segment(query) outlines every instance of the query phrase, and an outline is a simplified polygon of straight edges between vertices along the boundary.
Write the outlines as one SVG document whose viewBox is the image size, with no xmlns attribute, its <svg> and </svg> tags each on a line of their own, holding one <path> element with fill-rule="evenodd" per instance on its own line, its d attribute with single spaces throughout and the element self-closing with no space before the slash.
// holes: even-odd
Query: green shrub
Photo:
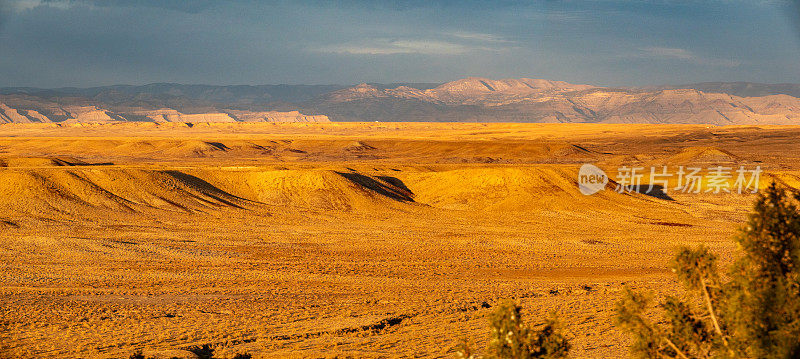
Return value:
<svg viewBox="0 0 800 359">
<path fill-rule="evenodd" d="M 649 300 L 648 296 L 627 289 L 622 301 L 617 304 L 617 321 L 625 329 L 634 334 L 634 343 L 631 349 L 636 357 L 647 358 L 800 358 L 800 212 L 798 208 L 799 194 L 792 196 L 773 183 L 757 200 L 747 224 L 736 238 L 744 254 L 732 266 L 727 280 L 721 280 L 716 264 L 716 257 L 705 248 L 691 249 L 683 247 L 670 266 L 693 298 L 668 297 L 661 305 L 665 312 L 665 325 L 657 325 L 647 320 L 645 314 Z"/>
<path fill-rule="evenodd" d="M 214 349 L 210 345 L 206 344 L 200 347 L 196 346 L 191 347 L 187 350 L 195 354 L 200 359 L 214 359 Z M 151 358 L 145 358 L 141 350 L 139 350 L 130 355 L 129 359 L 153 359 Z M 251 359 L 252 355 L 248 353 L 237 353 L 232 359 Z"/>
<path fill-rule="evenodd" d="M 491 339 L 487 348 L 487 358 L 510 359 L 537 358 L 558 358 L 565 357 L 570 348 L 569 343 L 560 332 L 555 318 L 548 319 L 541 330 L 536 330 L 523 323 L 520 306 L 509 300 L 500 304 L 490 316 L 490 323 L 492 330 Z M 456 348 L 457 356 L 461 358 L 480 358 L 465 341 Z"/>
</svg>

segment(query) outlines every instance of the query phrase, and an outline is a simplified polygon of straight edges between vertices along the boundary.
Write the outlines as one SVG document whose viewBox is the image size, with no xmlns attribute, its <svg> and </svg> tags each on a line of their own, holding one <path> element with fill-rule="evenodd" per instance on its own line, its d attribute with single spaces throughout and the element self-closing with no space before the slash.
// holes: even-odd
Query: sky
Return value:
<svg viewBox="0 0 800 359">
<path fill-rule="evenodd" d="M 212 1 L 142 0 L 0 0 L 0 87 L 84 87 L 123 84 L 171 83 L 223 85 L 244 84 L 339 84 L 413 82 L 446 82 L 470 76 L 494 78 L 540 78 L 605 86 L 639 86 L 716 81 L 745 81 L 769 83 L 800 83 L 800 7 L 797 0 L 664 0 L 660 1 L 604 0 L 579 1 L 537 0 L 520 1 L 430 0 L 394 1 L 321 0 L 269 1 L 243 0 Z"/>
</svg>

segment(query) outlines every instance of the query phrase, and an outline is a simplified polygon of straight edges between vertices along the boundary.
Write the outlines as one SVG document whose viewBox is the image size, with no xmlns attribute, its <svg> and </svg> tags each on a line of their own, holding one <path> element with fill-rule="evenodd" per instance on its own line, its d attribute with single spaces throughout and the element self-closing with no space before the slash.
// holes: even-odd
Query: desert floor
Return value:
<svg viewBox="0 0 800 359">
<path fill-rule="evenodd" d="M 183 355 L 189 346 L 210 344 L 220 358 L 247 351 L 257 357 L 453 357 L 453 347 L 463 337 L 482 348 L 488 336 L 487 316 L 502 298 L 519 300 L 530 323 L 541 323 L 552 311 L 558 315 L 573 346 L 571 357 L 627 357 L 629 337 L 613 326 L 614 307 L 624 285 L 655 292 L 655 298 L 682 292 L 667 266 L 679 246 L 705 244 L 727 264 L 737 255 L 732 237 L 745 220 L 755 195 L 670 193 L 659 197 L 608 190 L 586 197 L 578 191 L 578 170 L 583 163 L 595 163 L 614 178 L 619 166 L 761 166 L 761 186 L 773 180 L 800 188 L 800 127 L 722 127 L 667 125 L 348 123 L 312 124 L 151 124 L 83 125 L 2 125 L 0 133 L 0 357 L 126 358 L 137 348 L 153 355 Z"/>
</svg>

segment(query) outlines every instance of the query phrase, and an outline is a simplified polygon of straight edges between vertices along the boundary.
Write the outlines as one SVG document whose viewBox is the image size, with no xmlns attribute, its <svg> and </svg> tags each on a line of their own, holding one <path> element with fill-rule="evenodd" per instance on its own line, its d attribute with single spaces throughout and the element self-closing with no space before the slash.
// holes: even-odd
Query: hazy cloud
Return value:
<svg viewBox="0 0 800 359">
<path fill-rule="evenodd" d="M 687 60 L 692 60 L 697 58 L 689 50 L 678 48 L 654 47 L 642 48 L 645 55 L 654 57 L 663 58 L 673 58 Z"/>
<path fill-rule="evenodd" d="M 460 31 L 458 32 L 452 32 L 447 34 L 460 39 L 491 43 L 509 43 L 510 41 L 496 35 L 487 33 L 483 33 L 467 32 Z"/>
<path fill-rule="evenodd" d="M 327 45 L 309 48 L 313 52 L 325 52 L 362 55 L 366 54 L 375 55 L 410 54 L 439 55 L 449 55 L 462 54 L 473 51 L 500 51 L 506 49 L 502 46 L 511 42 L 491 34 L 466 32 L 445 33 L 453 41 L 426 39 L 399 39 L 379 38 L 347 43 Z"/>
<path fill-rule="evenodd" d="M 463 45 L 449 42 L 426 40 L 398 40 L 376 39 L 359 44 L 344 44 L 325 46 L 315 49 L 311 49 L 312 51 L 355 54 L 389 55 L 394 54 L 431 54 L 435 55 L 444 54 L 459 54 L 476 49 Z"/>
<path fill-rule="evenodd" d="M 735 67 L 741 65 L 740 61 L 733 59 L 722 59 L 706 58 L 698 56 L 686 49 L 679 48 L 657 47 L 649 47 L 641 49 L 644 56 L 647 57 L 659 59 L 675 59 L 682 60 L 700 65 L 704 65 L 730 67 Z"/>
<path fill-rule="evenodd" d="M 19 11 L 29 10 L 42 6 L 46 6 L 65 9 L 74 6 L 107 7 L 150 7 L 161 8 L 180 11 L 190 13 L 196 13 L 206 9 L 214 3 L 212 0 L 194 0 L 190 1 L 180 0 L 5 0 L 9 3 L 12 10 Z"/>
<path fill-rule="evenodd" d="M 424 0 L 398 1 L 319 0 L 231 1 L 125 0 L 0 0 L 0 86 L 30 86 L 49 87 L 168 82 L 224 84 L 405 82 L 443 82 L 467 76 L 544 78 L 613 86 L 716 81 L 800 82 L 800 47 L 797 35 L 800 29 L 786 19 L 796 18 L 798 8 L 782 3 L 730 0 L 704 1 L 697 0 L 661 1 L 607 0 L 583 1 L 532 1 Z"/>
<path fill-rule="evenodd" d="M 42 6 L 46 6 L 63 9 L 67 8 L 73 5 L 74 3 L 69 1 L 63 0 L 9 0 L 8 3 L 9 9 L 14 12 L 17 12 L 29 10 Z"/>
</svg>

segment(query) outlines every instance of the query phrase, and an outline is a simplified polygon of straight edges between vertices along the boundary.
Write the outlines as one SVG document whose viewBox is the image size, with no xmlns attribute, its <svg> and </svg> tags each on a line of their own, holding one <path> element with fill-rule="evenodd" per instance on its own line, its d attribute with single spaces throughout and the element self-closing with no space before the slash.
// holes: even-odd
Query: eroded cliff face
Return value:
<svg viewBox="0 0 800 359">
<path fill-rule="evenodd" d="M 236 121 L 245 122 L 331 122 L 326 115 L 305 115 L 297 111 L 289 111 L 285 112 L 273 111 L 264 111 L 260 112 L 246 111 L 232 111 L 228 114 L 234 117 Z"/>
<path fill-rule="evenodd" d="M 183 113 L 171 108 L 148 109 L 142 108 L 125 108 L 121 110 L 111 110 L 92 105 L 69 105 L 65 106 L 42 99 L 38 100 L 30 97 L 25 98 L 5 97 L 0 96 L 0 123 L 95 123 L 118 122 L 182 122 L 191 123 L 208 122 L 212 123 L 221 122 L 330 122 L 326 115 L 305 115 L 297 111 L 265 111 L 225 110 L 213 110 L 208 112 L 194 113 Z"/>
<path fill-rule="evenodd" d="M 0 123 L 28 123 L 32 122 L 30 118 L 20 113 L 16 110 L 7 106 L 6 104 L 0 103 Z"/>
</svg>

